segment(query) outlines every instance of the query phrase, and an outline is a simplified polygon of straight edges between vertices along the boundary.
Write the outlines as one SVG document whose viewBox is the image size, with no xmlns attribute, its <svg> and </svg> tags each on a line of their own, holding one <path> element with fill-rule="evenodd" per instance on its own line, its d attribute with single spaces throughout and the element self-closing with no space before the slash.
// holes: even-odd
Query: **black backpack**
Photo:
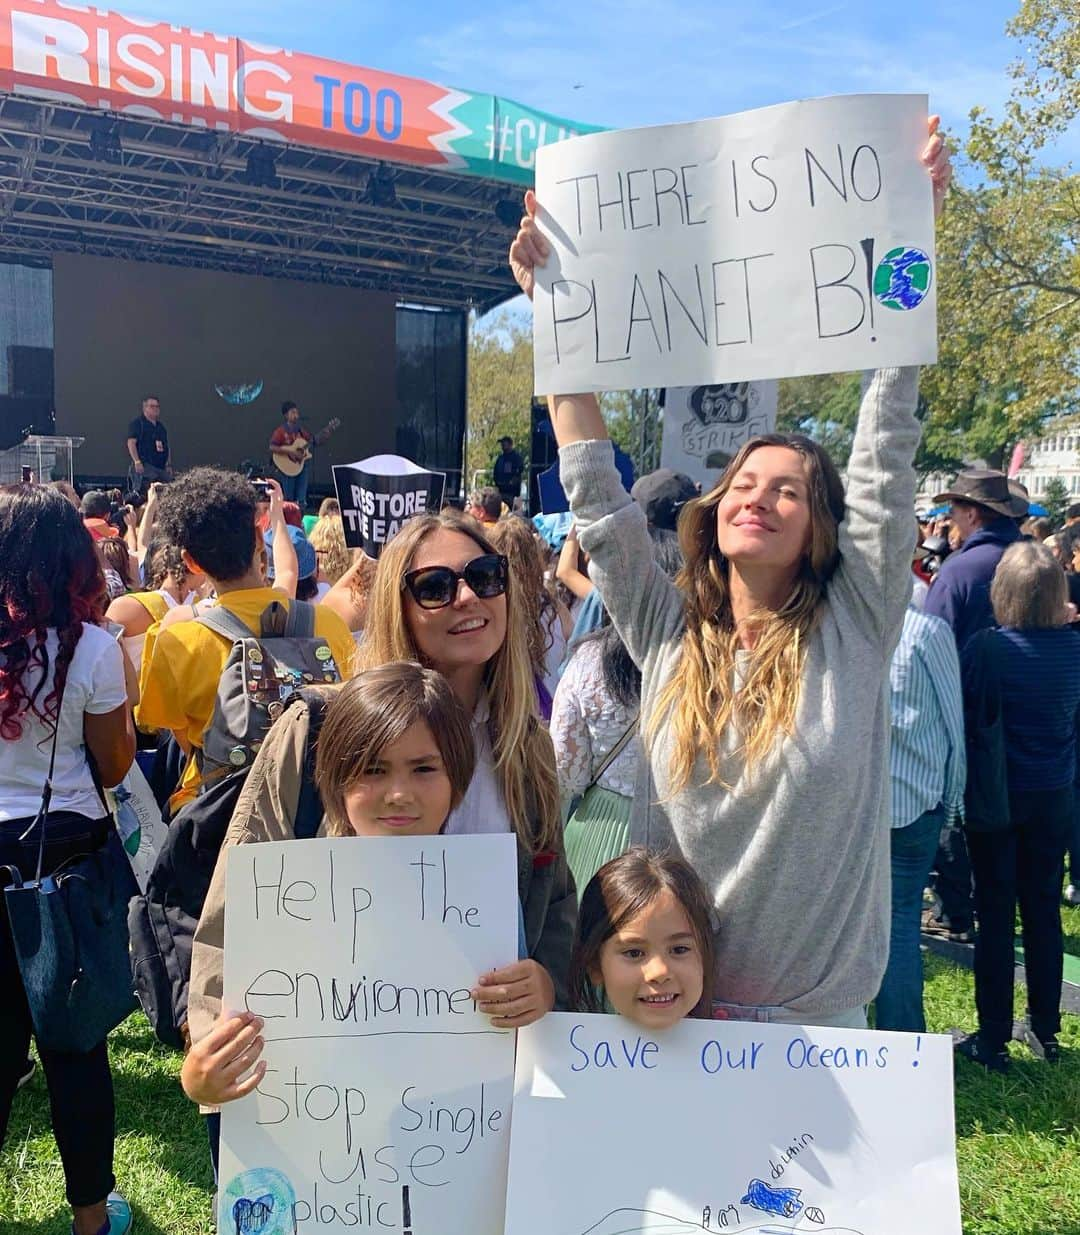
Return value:
<svg viewBox="0 0 1080 1235">
<path fill-rule="evenodd" d="M 177 1049 L 185 1046 L 181 1028 L 186 1022 L 193 939 L 220 851 L 249 769 L 244 768 L 204 785 L 196 798 L 182 807 L 170 823 L 168 833 L 149 878 L 145 893 L 130 899 L 128 915 L 131 965 L 136 994 L 159 1040 Z M 297 693 L 310 715 L 310 729 L 294 832 L 298 840 L 315 837 L 325 812 L 314 784 L 314 741 L 325 712 L 326 702 L 320 691 L 304 689 Z"/>
</svg>

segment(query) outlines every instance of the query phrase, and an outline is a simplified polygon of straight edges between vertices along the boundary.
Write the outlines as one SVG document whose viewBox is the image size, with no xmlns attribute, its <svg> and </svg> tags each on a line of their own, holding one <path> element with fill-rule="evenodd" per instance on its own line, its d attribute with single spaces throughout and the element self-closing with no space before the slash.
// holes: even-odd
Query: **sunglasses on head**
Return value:
<svg viewBox="0 0 1080 1235">
<path fill-rule="evenodd" d="M 401 581 L 401 590 L 407 590 L 419 607 L 428 610 L 436 610 L 450 605 L 457 597 L 460 582 L 464 581 L 479 599 L 489 599 L 506 593 L 508 578 L 508 559 L 500 554 L 484 554 L 469 561 L 460 573 L 446 566 L 431 566 L 410 571 L 404 574 Z"/>
</svg>

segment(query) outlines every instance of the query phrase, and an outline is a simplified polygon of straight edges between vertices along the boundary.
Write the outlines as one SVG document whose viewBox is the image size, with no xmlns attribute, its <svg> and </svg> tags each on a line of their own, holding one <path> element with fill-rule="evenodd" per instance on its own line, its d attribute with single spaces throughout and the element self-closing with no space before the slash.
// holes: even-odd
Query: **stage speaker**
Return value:
<svg viewBox="0 0 1080 1235">
<path fill-rule="evenodd" d="M 17 398 L 42 399 L 52 403 L 54 399 L 54 356 L 51 348 L 10 345 L 8 349 L 9 381 L 10 394 Z"/>
<path fill-rule="evenodd" d="M 535 469 L 543 472 L 557 460 L 557 449 L 546 399 L 533 397 L 531 407 L 530 470 Z"/>
<path fill-rule="evenodd" d="M 54 418 L 51 400 L 14 398 L 9 396 L 0 396 L 0 450 L 8 450 L 20 444 L 32 433 L 51 435 L 54 425 Z"/>
</svg>

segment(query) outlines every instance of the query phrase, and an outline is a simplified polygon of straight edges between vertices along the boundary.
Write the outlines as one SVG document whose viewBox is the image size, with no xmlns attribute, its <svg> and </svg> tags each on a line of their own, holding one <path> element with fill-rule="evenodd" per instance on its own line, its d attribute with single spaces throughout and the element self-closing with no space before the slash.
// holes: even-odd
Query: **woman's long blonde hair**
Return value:
<svg viewBox="0 0 1080 1235">
<path fill-rule="evenodd" d="M 532 853 L 561 848 L 560 801 L 552 742 L 540 723 L 525 617 L 514 591 L 514 580 L 511 576 L 506 595 L 506 636 L 502 646 L 486 665 L 484 679 L 490 705 L 490 731 L 496 774 L 505 806 L 521 843 Z M 422 659 L 410 633 L 401 584 L 421 543 L 439 529 L 466 535 L 477 544 L 480 553 L 498 552 L 472 518 L 450 509 L 438 515 L 427 515 L 410 520 L 382 550 L 371 588 L 364 640 L 358 651 L 359 668 L 369 668 L 392 661 Z"/>
<path fill-rule="evenodd" d="M 346 545 L 341 514 L 328 514 L 321 516 L 313 526 L 308 538 L 319 559 L 319 567 L 326 581 L 332 584 L 336 583 L 350 567 L 352 554 Z"/>
<path fill-rule="evenodd" d="M 783 736 L 793 733 L 808 639 L 819 620 L 827 584 L 839 561 L 838 526 L 844 515 L 843 485 L 834 464 L 820 445 L 801 435 L 771 434 L 752 437 L 730 462 L 716 488 L 686 506 L 677 528 L 685 564 L 675 580 L 685 600 L 686 627 L 677 668 L 660 693 L 646 725 L 646 739 L 651 745 L 662 726 L 671 725 L 670 796 L 689 785 L 698 756 L 704 753 L 709 773 L 706 783 L 731 788 L 724 776 L 724 757 L 735 753 L 751 775 Z M 717 543 L 717 507 L 751 453 L 762 446 L 783 446 L 802 456 L 809 490 L 810 538 L 790 595 L 778 611 L 760 610 L 748 622 L 756 637 L 736 690 L 736 656 L 741 644 L 730 601 L 729 566 Z M 735 747 L 724 742 L 732 726 L 739 737 Z"/>
</svg>

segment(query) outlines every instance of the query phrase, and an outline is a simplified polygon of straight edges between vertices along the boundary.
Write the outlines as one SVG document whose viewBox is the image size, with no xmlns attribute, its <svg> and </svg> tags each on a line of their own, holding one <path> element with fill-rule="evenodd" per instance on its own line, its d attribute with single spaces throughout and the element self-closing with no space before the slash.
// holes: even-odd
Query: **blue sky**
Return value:
<svg viewBox="0 0 1080 1235">
<path fill-rule="evenodd" d="M 1019 0 L 914 0 L 873 3 L 836 0 L 741 0 L 583 0 L 534 10 L 489 1 L 374 3 L 369 0 L 325 0 L 319 5 L 269 0 L 121 0 L 119 11 L 180 23 L 480 91 L 490 91 L 572 119 L 618 127 L 689 120 L 808 96 L 857 91 L 927 91 L 949 126 L 963 127 L 971 105 L 980 104 L 998 113 L 1008 92 L 1007 66 L 1021 49 L 1003 31 Z"/>
</svg>

